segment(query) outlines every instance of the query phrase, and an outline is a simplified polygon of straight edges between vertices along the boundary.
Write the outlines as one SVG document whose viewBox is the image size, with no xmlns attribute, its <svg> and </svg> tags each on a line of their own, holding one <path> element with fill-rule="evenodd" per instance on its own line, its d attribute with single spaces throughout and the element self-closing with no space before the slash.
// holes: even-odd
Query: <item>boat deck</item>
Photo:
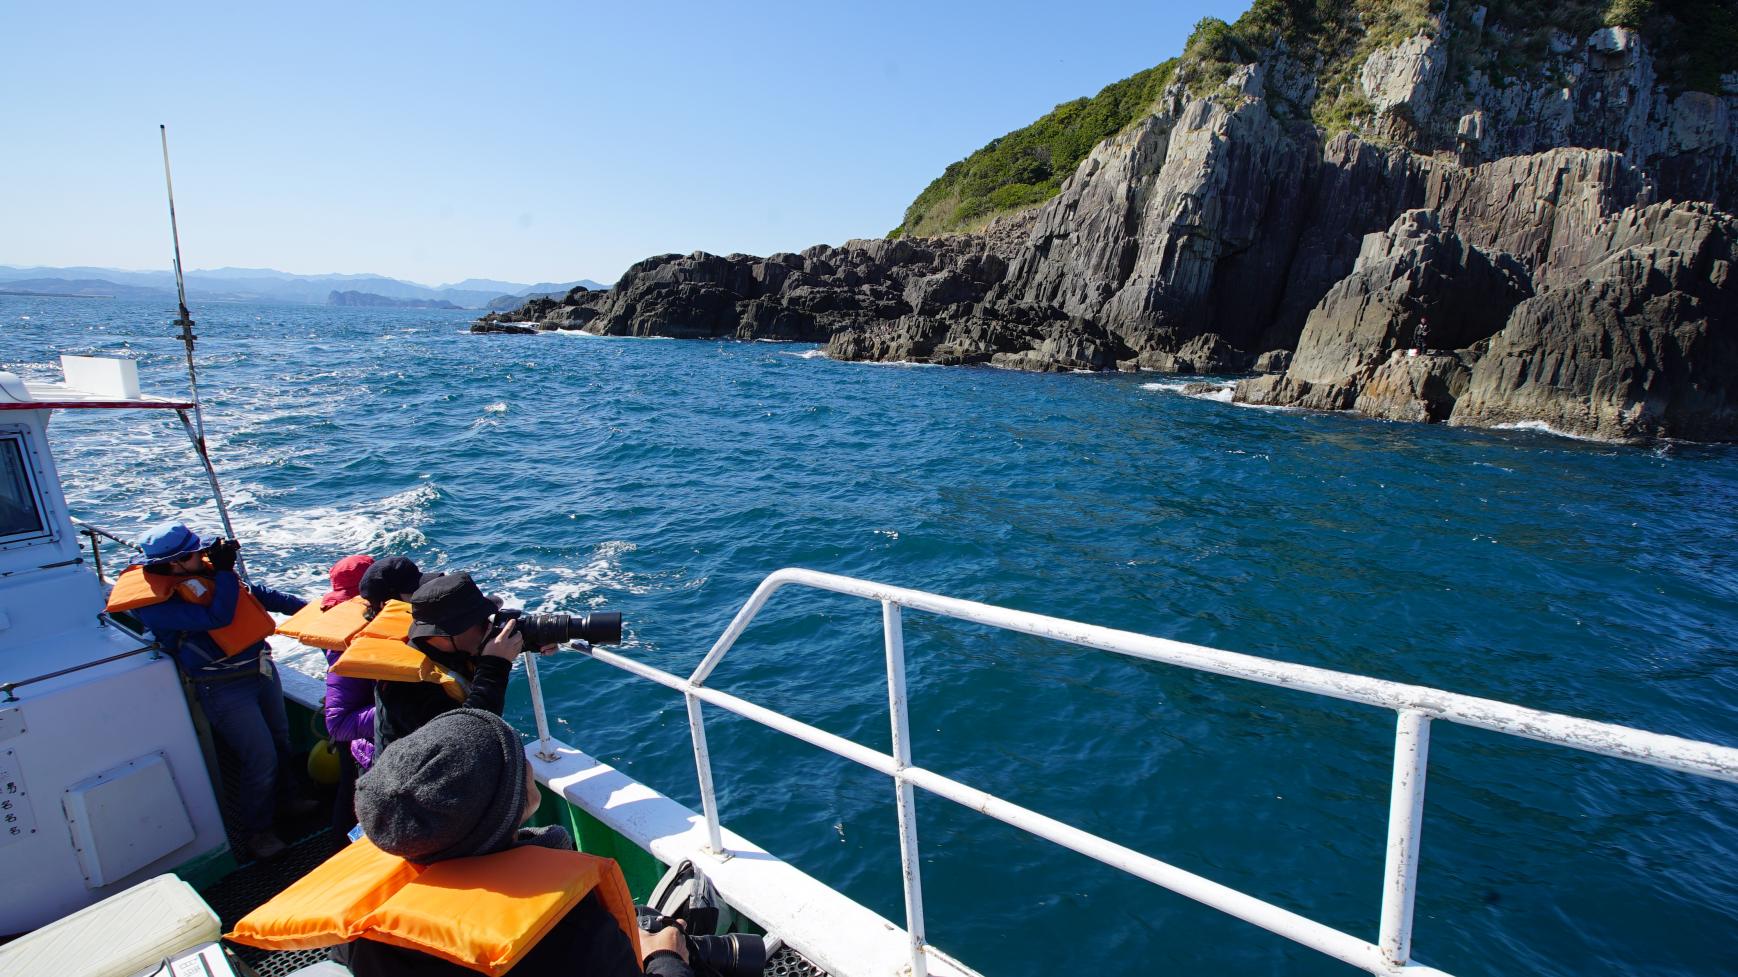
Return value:
<svg viewBox="0 0 1738 977">
<path fill-rule="evenodd" d="M 224 932 L 230 931 L 238 920 L 277 894 L 336 852 L 332 831 L 322 826 L 300 838 L 277 857 L 268 861 L 255 861 L 244 864 L 202 892 L 202 896 L 219 917 Z M 326 950 L 312 950 L 277 953 L 226 942 L 227 946 L 260 977 L 282 977 L 325 958 Z"/>
</svg>

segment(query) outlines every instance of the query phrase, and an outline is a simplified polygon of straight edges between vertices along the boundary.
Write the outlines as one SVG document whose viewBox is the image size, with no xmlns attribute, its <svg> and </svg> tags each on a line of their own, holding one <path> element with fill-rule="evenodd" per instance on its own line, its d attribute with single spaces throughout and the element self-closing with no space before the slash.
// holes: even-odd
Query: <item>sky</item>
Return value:
<svg viewBox="0 0 1738 977">
<path fill-rule="evenodd" d="M 1248 1 L 1197 0 L 1188 4 L 973 2 L 545 3 L 53 4 L 0 1 L 0 264 L 168 269 L 170 254 L 158 124 L 168 125 L 185 268 L 266 267 L 303 274 L 372 272 L 434 285 L 475 277 L 524 282 L 616 279 L 633 261 L 664 252 L 769 253 L 886 234 L 919 191 L 951 162 L 1054 107 L 1177 54 L 1199 17 L 1236 18 Z"/>
</svg>

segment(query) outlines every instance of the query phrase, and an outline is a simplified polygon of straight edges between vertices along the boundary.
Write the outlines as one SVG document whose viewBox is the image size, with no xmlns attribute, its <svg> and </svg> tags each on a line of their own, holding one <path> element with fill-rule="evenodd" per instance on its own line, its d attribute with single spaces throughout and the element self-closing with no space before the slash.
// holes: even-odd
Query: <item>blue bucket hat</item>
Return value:
<svg viewBox="0 0 1738 977">
<path fill-rule="evenodd" d="M 186 556 L 204 549 L 202 540 L 182 523 L 174 522 L 164 522 L 153 527 L 141 537 L 139 544 L 146 559 L 154 564 Z"/>
</svg>

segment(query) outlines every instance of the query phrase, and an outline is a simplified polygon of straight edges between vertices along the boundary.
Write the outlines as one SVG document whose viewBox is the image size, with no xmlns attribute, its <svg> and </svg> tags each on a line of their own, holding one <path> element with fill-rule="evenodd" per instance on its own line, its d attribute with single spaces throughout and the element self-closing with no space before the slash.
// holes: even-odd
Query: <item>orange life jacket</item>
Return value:
<svg viewBox="0 0 1738 977">
<path fill-rule="evenodd" d="M 277 633 L 295 638 L 305 644 L 326 650 L 342 651 L 353 637 L 369 622 L 365 616 L 368 602 L 359 596 L 340 603 L 324 611 L 317 602 L 312 602 L 277 627 Z"/>
<path fill-rule="evenodd" d="M 300 640 L 305 629 L 318 619 L 324 612 L 316 601 L 310 601 L 300 610 L 284 621 L 279 623 L 277 627 L 277 633 Z"/>
<path fill-rule="evenodd" d="M 215 584 L 210 577 L 148 574 L 141 565 L 127 567 L 117 580 L 104 611 L 115 612 L 164 603 L 173 596 L 200 606 L 209 606 L 214 598 Z M 275 621 L 246 585 L 240 585 L 234 614 L 229 624 L 206 632 L 227 657 L 241 652 L 276 632 Z"/>
<path fill-rule="evenodd" d="M 380 613 L 365 625 L 349 643 L 330 671 L 341 676 L 378 681 L 427 682 L 438 684 L 454 702 L 463 702 L 468 694 L 468 684 L 460 677 L 445 669 L 406 641 L 411 623 L 409 604 L 396 600 L 387 602 Z"/>
<path fill-rule="evenodd" d="M 424 866 L 387 854 L 365 839 L 350 845 L 239 921 L 226 938 L 253 947 L 275 951 L 318 949 L 364 938 L 421 952 L 496 977 L 508 972 L 577 904 L 594 890 L 629 940 L 637 961 L 641 954 L 634 906 L 619 866 L 614 860 L 573 852 L 525 846 L 490 855 L 448 860 Z"/>
<path fill-rule="evenodd" d="M 402 641 L 406 639 L 412 622 L 412 612 L 409 604 L 404 601 L 393 599 L 385 602 L 380 612 L 371 620 L 365 623 L 357 635 L 362 636 L 388 638 Z"/>
</svg>

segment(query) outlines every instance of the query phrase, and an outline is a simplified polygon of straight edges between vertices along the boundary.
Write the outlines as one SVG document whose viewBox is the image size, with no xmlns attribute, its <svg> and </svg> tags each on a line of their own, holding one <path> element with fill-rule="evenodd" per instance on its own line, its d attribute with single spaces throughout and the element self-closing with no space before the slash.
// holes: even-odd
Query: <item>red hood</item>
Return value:
<svg viewBox="0 0 1738 977">
<path fill-rule="evenodd" d="M 322 608 L 329 608 L 357 596 L 360 580 L 374 561 L 371 556 L 364 554 L 356 554 L 342 559 L 333 566 L 330 572 L 331 589 L 321 601 Z"/>
</svg>

